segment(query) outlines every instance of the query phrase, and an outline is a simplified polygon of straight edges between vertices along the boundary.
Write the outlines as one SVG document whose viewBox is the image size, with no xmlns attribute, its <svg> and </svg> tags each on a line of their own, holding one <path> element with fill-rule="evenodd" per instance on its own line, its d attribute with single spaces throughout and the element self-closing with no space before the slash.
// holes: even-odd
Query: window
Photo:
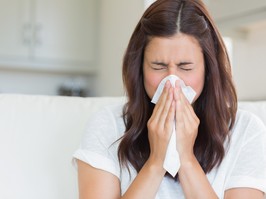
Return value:
<svg viewBox="0 0 266 199">
<path fill-rule="evenodd" d="M 231 66 L 233 62 L 233 43 L 232 38 L 228 37 L 223 37 L 223 40 L 227 49 L 228 55 L 230 60 Z"/>
<path fill-rule="evenodd" d="M 156 1 L 154 0 L 144 0 L 144 8 L 146 9 L 154 2 Z"/>
</svg>

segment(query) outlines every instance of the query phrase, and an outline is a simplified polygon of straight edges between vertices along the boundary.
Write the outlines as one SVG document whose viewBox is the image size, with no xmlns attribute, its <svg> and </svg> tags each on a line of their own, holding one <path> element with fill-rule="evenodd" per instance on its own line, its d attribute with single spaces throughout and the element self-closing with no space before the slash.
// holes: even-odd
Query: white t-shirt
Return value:
<svg viewBox="0 0 266 199">
<path fill-rule="evenodd" d="M 221 164 L 218 168 L 214 168 L 211 172 L 206 175 L 214 190 L 220 199 L 224 197 L 225 190 L 238 187 L 245 187 L 254 188 L 266 192 L 266 128 L 261 121 L 254 115 L 243 110 L 238 110 L 235 125 L 233 129 L 229 147 Z M 122 117 L 122 112 L 123 104 L 119 105 L 106 107 L 100 111 L 89 121 L 87 129 L 79 148 L 73 155 L 75 165 L 75 158 L 79 159 L 87 163 L 96 168 L 107 171 L 118 177 L 120 181 L 122 194 L 124 194 L 137 174 L 133 167 L 130 166 L 131 178 L 126 168 L 120 169 L 117 153 L 119 143 L 118 139 L 124 134 L 125 128 Z M 180 183 L 168 177 L 164 177 L 157 194 L 156 199 L 160 199 L 185 198 Z"/>
</svg>

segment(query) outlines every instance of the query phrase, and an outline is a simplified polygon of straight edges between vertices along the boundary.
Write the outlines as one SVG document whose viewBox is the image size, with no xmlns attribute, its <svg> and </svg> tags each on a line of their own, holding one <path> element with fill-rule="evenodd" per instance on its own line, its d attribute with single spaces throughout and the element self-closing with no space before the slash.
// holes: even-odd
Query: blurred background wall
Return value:
<svg viewBox="0 0 266 199">
<path fill-rule="evenodd" d="M 152 1 L 138 0 L 77 0 L 73 1 L 67 0 L 0 0 L 0 93 L 18 93 L 52 95 L 106 96 L 119 96 L 124 94 L 121 75 L 122 60 L 129 38 L 144 10 Z M 233 67 L 233 74 L 240 100 L 266 100 L 266 95 L 266 80 L 265 76 L 266 72 L 266 0 L 255 0 L 251 1 L 245 0 L 204 0 L 226 41 L 229 49 Z"/>
</svg>

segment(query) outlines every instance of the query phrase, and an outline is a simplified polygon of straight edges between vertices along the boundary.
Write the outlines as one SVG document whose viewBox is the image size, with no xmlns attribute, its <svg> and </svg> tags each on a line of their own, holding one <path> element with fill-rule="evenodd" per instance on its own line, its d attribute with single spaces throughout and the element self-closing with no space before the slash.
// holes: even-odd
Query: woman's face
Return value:
<svg viewBox="0 0 266 199">
<path fill-rule="evenodd" d="M 203 89 L 204 85 L 205 74 L 204 59 L 203 55 L 202 50 L 197 40 L 193 37 L 185 34 L 180 33 L 168 38 L 162 37 L 153 37 L 150 41 L 146 47 L 144 54 L 143 72 L 144 74 L 144 85 L 146 92 L 150 98 L 152 98 L 158 86 L 162 79 L 169 75 L 176 75 L 184 81 L 186 85 L 191 87 L 195 90 L 196 94 L 194 101 L 199 97 Z"/>
</svg>

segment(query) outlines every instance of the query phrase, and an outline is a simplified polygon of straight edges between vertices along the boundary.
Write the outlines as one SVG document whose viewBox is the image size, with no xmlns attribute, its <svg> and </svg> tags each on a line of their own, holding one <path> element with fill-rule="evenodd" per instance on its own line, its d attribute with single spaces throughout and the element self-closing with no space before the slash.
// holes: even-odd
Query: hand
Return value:
<svg viewBox="0 0 266 199">
<path fill-rule="evenodd" d="M 175 111 L 175 106 L 173 93 L 173 89 L 169 81 L 167 81 L 165 85 L 164 89 L 153 111 L 152 115 L 147 124 L 148 130 L 148 135 L 150 146 L 150 155 L 149 159 L 162 167 L 165 158 L 167 147 L 169 142 L 173 127 Z"/>
<path fill-rule="evenodd" d="M 174 97 L 176 109 L 176 114 L 175 112 L 176 120 L 176 132 L 177 150 L 179 153 L 181 163 L 183 162 L 181 161 L 191 160 L 191 158 L 194 158 L 194 154 L 193 150 L 195 141 L 198 133 L 198 129 L 200 121 L 196 114 L 195 113 L 193 108 L 184 95 L 180 86 L 176 82 L 176 87 L 174 91 Z"/>
</svg>

